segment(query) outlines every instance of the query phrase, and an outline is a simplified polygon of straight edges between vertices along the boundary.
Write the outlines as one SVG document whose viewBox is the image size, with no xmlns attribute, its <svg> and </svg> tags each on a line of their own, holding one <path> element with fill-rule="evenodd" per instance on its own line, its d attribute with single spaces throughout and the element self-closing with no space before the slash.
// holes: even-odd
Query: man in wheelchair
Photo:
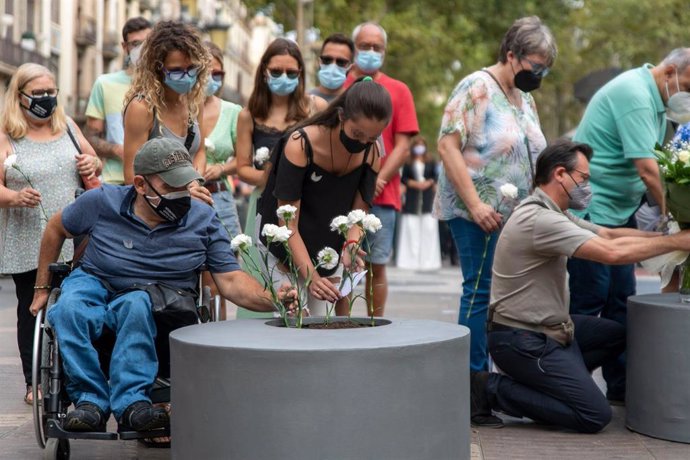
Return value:
<svg viewBox="0 0 690 460">
<path fill-rule="evenodd" d="M 31 309 L 34 314 L 45 307 L 49 294 L 49 264 L 57 260 L 65 238 L 88 234 L 89 241 L 79 266 L 62 282 L 60 298 L 46 314 L 57 335 L 66 379 L 66 390 L 75 407 L 65 418 L 63 428 L 69 431 L 104 431 L 111 411 L 120 425 L 120 430 L 148 431 L 169 425 L 169 417 L 165 409 L 152 406 L 149 393 L 157 374 L 158 364 L 155 347 L 156 327 L 153 310 L 184 306 L 186 299 L 193 296 L 199 267 L 205 263 L 223 296 L 240 305 L 259 311 L 273 310 L 270 297 L 254 278 L 242 272 L 231 250 L 229 238 L 211 206 L 191 198 L 188 186 L 203 179 L 194 169 L 185 147 L 177 141 L 161 138 L 148 141 L 140 149 L 134 160 L 134 184 L 130 186 L 105 186 L 85 193 L 49 221 L 42 240 L 35 294 Z M 99 364 L 98 353 L 93 344 L 107 327 L 115 333 L 115 342 L 107 380 Z M 282 290 L 283 299 L 295 295 L 285 286 Z M 181 326 L 191 321 L 183 318 Z"/>
</svg>

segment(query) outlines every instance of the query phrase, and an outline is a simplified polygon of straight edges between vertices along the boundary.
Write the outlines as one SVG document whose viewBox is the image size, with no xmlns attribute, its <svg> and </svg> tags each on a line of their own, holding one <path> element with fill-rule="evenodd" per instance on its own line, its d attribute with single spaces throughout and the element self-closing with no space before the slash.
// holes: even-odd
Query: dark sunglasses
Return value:
<svg viewBox="0 0 690 460">
<path fill-rule="evenodd" d="M 163 70 L 166 74 L 169 79 L 175 81 L 181 80 L 186 75 L 193 77 L 197 77 L 199 69 L 197 66 L 193 66 L 186 69 L 175 68 L 171 69 L 166 69 L 164 66 Z"/>
<path fill-rule="evenodd" d="M 290 69 L 267 69 L 270 76 L 274 78 L 279 78 L 285 73 L 289 79 L 294 79 L 298 78 L 300 74 L 300 70 Z"/>
<path fill-rule="evenodd" d="M 340 67 L 347 67 L 350 65 L 350 61 L 346 59 L 342 58 L 334 58 L 330 56 L 320 56 L 320 61 L 325 65 L 329 65 L 333 63 L 335 61 L 336 65 Z"/>
<path fill-rule="evenodd" d="M 222 82 L 224 78 L 225 74 L 225 72 L 223 71 L 213 71 L 211 74 L 211 78 L 217 82 Z"/>
</svg>

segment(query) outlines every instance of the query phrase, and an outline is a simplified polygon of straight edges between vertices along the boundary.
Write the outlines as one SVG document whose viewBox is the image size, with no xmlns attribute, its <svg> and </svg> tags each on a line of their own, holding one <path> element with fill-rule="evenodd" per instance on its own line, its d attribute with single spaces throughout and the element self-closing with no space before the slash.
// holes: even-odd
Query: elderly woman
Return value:
<svg viewBox="0 0 690 460">
<path fill-rule="evenodd" d="M 434 205 L 434 216 L 449 223 L 458 251 L 463 277 L 463 292 L 460 303 L 459 323 L 468 326 L 472 332 L 470 358 L 472 371 L 486 370 L 488 366 L 485 332 L 494 249 L 501 226 L 519 200 L 530 192 L 534 171 L 533 162 L 546 144 L 540 125 L 535 104 L 530 92 L 537 89 L 553 64 L 558 50 L 550 30 L 535 16 L 516 20 L 502 39 L 498 63 L 465 76 L 453 91 L 445 109 L 439 136 L 438 148 L 443 164 Z M 506 193 L 506 183 L 515 186 L 518 193 Z"/>
<path fill-rule="evenodd" d="M 24 399 L 28 404 L 32 404 L 31 373 L 31 360 L 35 319 L 29 310 L 35 289 L 49 289 L 49 286 L 35 286 L 40 241 L 48 219 L 75 199 L 75 190 L 83 185 L 79 175 L 87 180 L 101 173 L 101 162 L 74 122 L 66 117 L 63 109 L 58 102 L 55 76 L 46 68 L 37 64 L 28 63 L 19 67 L 10 82 L 4 100 L 4 110 L 0 119 L 0 160 L 4 165 L 0 180 L 0 273 L 11 274 L 16 287 L 18 324 L 17 338 L 27 390 Z M 62 254 L 64 260 L 71 260 L 73 251 L 66 247 Z"/>
</svg>

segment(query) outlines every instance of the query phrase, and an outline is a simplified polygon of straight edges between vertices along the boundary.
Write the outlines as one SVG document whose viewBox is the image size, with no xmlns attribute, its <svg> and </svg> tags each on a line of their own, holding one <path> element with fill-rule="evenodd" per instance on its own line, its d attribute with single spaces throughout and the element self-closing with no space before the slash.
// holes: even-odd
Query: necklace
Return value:
<svg viewBox="0 0 690 460">
<path fill-rule="evenodd" d="M 329 140 L 330 152 L 332 168 L 331 170 L 334 175 L 338 175 L 336 172 L 334 164 L 334 158 L 332 142 L 333 130 L 329 133 Z M 352 155 L 348 153 L 348 159 L 346 165 L 344 169 L 343 174 L 347 172 Z"/>
</svg>

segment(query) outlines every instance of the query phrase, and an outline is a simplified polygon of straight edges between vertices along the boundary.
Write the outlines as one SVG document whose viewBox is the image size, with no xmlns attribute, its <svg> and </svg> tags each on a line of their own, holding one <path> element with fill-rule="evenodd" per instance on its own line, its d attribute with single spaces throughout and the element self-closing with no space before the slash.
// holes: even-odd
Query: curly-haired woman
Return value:
<svg viewBox="0 0 690 460">
<path fill-rule="evenodd" d="M 206 162 L 204 143 L 203 112 L 206 84 L 209 77 L 211 58 L 198 35 L 191 26 L 176 21 L 164 21 L 156 24 L 143 46 L 139 63 L 134 74 L 131 88 L 125 97 L 124 130 L 124 183 L 131 184 L 133 180 L 133 161 L 138 150 L 147 140 L 157 137 L 166 137 L 180 141 L 187 147 L 196 169 L 203 174 Z M 210 202 L 210 193 L 194 195 Z M 193 190 L 206 190 L 198 187 Z"/>
<path fill-rule="evenodd" d="M 74 200 L 75 190 L 81 186 L 80 175 L 85 177 L 99 175 L 102 164 L 74 122 L 67 117 L 57 98 L 58 92 L 55 76 L 46 68 L 38 64 L 28 63 L 19 67 L 12 78 L 4 97 L 4 108 L 0 122 L 0 164 L 4 164 L 0 179 L 0 273 L 11 274 L 16 287 L 18 321 L 17 338 L 27 390 L 24 400 L 32 404 L 31 379 L 31 360 L 35 319 L 29 310 L 35 289 L 48 289 L 48 286 L 35 286 L 40 242 L 48 219 Z M 72 247 L 66 247 L 62 255 L 67 260 L 72 259 Z"/>
<path fill-rule="evenodd" d="M 256 202 L 266 182 L 266 176 L 261 169 L 263 165 L 261 161 L 255 158 L 255 153 L 264 147 L 269 152 L 288 129 L 309 116 L 326 108 L 327 104 L 323 99 L 305 94 L 305 67 L 301 52 L 295 43 L 286 39 L 278 38 L 271 43 L 264 53 L 256 70 L 254 88 L 247 105 L 240 113 L 238 118 L 236 152 L 238 174 L 241 180 L 256 187 L 250 198 L 245 229 L 248 234 L 253 234 L 256 211 Z M 238 317 L 254 316 L 261 315 L 239 308 Z"/>
</svg>

